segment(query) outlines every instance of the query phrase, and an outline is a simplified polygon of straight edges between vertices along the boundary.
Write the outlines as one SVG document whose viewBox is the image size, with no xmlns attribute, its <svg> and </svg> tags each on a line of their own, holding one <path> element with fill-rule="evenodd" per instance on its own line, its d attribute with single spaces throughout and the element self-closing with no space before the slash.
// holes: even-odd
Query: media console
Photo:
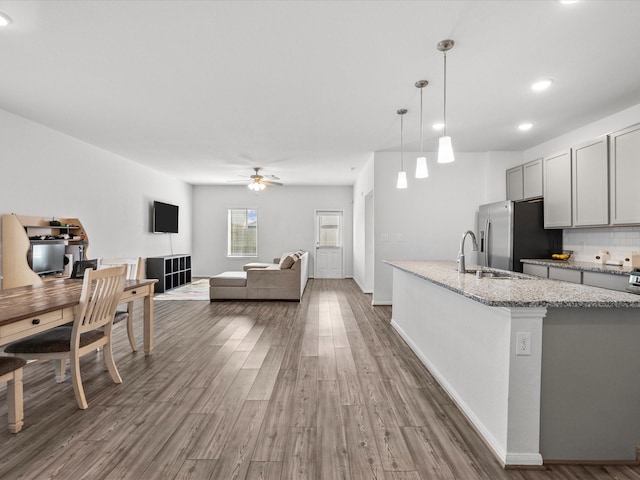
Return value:
<svg viewBox="0 0 640 480">
<path fill-rule="evenodd" d="M 154 278 L 159 280 L 155 285 L 155 293 L 160 293 L 187 284 L 191 282 L 191 256 L 183 254 L 159 257 L 150 257 L 146 259 L 146 274 L 147 278 Z"/>
</svg>

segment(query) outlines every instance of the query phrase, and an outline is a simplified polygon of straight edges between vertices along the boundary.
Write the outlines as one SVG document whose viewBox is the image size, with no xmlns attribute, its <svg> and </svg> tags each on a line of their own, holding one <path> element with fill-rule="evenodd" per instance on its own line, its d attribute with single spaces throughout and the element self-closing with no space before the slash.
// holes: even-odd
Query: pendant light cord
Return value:
<svg viewBox="0 0 640 480">
<path fill-rule="evenodd" d="M 420 90 L 420 137 L 421 155 L 424 151 L 423 144 L 423 87 L 421 87 Z"/>
<path fill-rule="evenodd" d="M 444 113 L 443 117 L 444 125 L 444 135 L 446 138 L 447 134 L 447 123 L 446 119 L 447 101 L 446 102 L 447 96 L 447 65 L 446 52 L 447 51 L 443 52 L 444 60 L 444 100 L 443 104 L 444 108 Z"/>
<path fill-rule="evenodd" d="M 401 171 L 404 171 L 403 156 L 403 117 L 404 115 L 402 113 L 401 118 Z"/>
</svg>

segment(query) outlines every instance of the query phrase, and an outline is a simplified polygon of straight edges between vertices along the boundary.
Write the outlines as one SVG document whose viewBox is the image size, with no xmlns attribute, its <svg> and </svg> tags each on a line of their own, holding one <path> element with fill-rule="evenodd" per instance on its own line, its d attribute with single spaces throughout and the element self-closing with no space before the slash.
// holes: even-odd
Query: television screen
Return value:
<svg viewBox="0 0 640 480">
<path fill-rule="evenodd" d="M 178 213 L 179 207 L 175 205 L 154 201 L 153 208 L 153 233 L 178 233 Z"/>
<path fill-rule="evenodd" d="M 31 268 L 34 272 L 40 275 L 61 272 L 64 270 L 65 253 L 65 244 L 32 244 L 30 250 L 29 250 L 28 261 Z"/>
</svg>

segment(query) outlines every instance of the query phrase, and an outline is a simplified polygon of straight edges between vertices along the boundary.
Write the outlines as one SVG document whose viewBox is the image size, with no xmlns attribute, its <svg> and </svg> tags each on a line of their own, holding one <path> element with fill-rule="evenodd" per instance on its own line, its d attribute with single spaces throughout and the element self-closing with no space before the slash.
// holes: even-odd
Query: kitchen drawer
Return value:
<svg viewBox="0 0 640 480">
<path fill-rule="evenodd" d="M 68 308 L 57 310 L 11 323 L 6 325 L 0 326 L 0 343 L 5 344 L 52 328 L 58 326 L 74 321 L 74 309 L 71 307 Z"/>
<path fill-rule="evenodd" d="M 626 291 L 626 288 L 629 284 L 629 275 L 618 275 L 586 271 L 583 274 L 583 284 L 598 287 L 621 291 Z"/>
<path fill-rule="evenodd" d="M 548 278 L 548 267 L 545 266 L 528 264 L 524 263 L 523 266 L 523 273 L 544 278 Z"/>
<path fill-rule="evenodd" d="M 582 282 L 582 272 L 578 270 L 572 270 L 564 268 L 549 267 L 549 274 L 548 278 L 563 281 L 581 284 Z"/>
</svg>

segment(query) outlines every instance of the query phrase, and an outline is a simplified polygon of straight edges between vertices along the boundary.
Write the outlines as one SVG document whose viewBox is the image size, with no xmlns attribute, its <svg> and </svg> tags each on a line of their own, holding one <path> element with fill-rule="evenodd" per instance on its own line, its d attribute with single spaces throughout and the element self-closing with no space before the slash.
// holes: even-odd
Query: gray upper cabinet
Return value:
<svg viewBox="0 0 640 480">
<path fill-rule="evenodd" d="M 640 178 L 640 124 L 611 134 L 609 142 L 610 154 L 610 206 L 611 224 L 640 224 L 640 203 L 638 199 L 638 182 Z"/>
<path fill-rule="evenodd" d="M 563 228 L 572 226 L 572 200 L 571 187 L 572 183 L 571 172 L 571 157 L 570 150 L 566 150 L 543 158 L 543 171 L 544 179 L 543 183 L 544 197 L 544 228 Z"/>
<path fill-rule="evenodd" d="M 603 136 L 576 146 L 572 150 L 572 184 L 573 214 L 573 226 L 592 226 L 607 225 L 609 221 L 608 158 L 607 137 Z"/>
<path fill-rule="evenodd" d="M 543 197 L 543 159 L 538 159 L 524 164 L 523 167 L 523 197 L 525 200 L 534 198 Z"/>
<path fill-rule="evenodd" d="M 506 180 L 507 200 L 518 201 L 542 197 L 543 195 L 543 164 L 542 159 L 538 159 L 513 168 L 506 170 Z"/>
<path fill-rule="evenodd" d="M 524 199 L 523 190 L 523 166 L 522 165 L 506 170 L 506 180 L 507 200 L 518 201 Z"/>
</svg>

